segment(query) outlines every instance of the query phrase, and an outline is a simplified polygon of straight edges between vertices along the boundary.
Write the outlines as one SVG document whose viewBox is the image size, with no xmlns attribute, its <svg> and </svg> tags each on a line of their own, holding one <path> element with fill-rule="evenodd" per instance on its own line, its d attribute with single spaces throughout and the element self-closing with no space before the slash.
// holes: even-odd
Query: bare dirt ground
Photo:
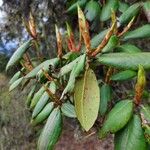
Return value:
<svg viewBox="0 0 150 150">
<path fill-rule="evenodd" d="M 18 89 L 11 93 L 8 92 L 8 79 L 5 75 L 1 74 L 0 75 L 0 150 L 36 150 L 37 134 L 37 132 L 31 127 L 29 123 L 30 121 L 30 115 L 29 111 L 25 108 L 25 102 L 26 94 L 25 90 L 22 94 L 19 93 L 21 93 Z M 113 150 L 112 137 L 110 137 L 106 140 L 101 141 L 95 136 L 97 135 L 87 136 L 83 136 L 83 133 L 78 128 L 80 127 L 76 126 L 77 122 L 73 120 L 66 120 L 65 118 L 64 123 L 64 129 L 61 137 L 55 148 L 55 150 Z"/>
</svg>

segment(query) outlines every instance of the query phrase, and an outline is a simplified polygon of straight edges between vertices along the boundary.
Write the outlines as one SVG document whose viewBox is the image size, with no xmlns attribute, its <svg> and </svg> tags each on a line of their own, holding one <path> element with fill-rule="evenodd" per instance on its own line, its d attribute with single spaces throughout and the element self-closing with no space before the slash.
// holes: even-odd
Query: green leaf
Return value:
<svg viewBox="0 0 150 150">
<path fill-rule="evenodd" d="M 113 50 L 117 45 L 119 41 L 117 36 L 115 35 L 111 36 L 111 37 L 105 47 L 102 49 L 102 53 L 112 52 Z"/>
<path fill-rule="evenodd" d="M 132 5 L 124 12 L 123 13 L 119 18 L 119 21 L 121 25 L 124 24 L 128 23 L 133 17 L 137 15 L 140 9 L 140 3 L 136 3 Z"/>
<path fill-rule="evenodd" d="M 50 66 L 54 66 L 53 67 L 57 66 L 59 62 L 59 58 L 55 58 L 53 59 L 47 60 L 43 62 L 36 67 L 25 76 L 25 78 L 31 78 L 35 77 L 40 70 L 43 69 L 46 71 L 48 70 Z"/>
<path fill-rule="evenodd" d="M 74 88 L 76 76 L 77 78 L 84 69 L 86 58 L 86 54 L 82 54 L 84 55 L 81 55 L 80 59 L 79 59 L 75 65 L 74 65 L 69 78 L 67 85 L 64 90 L 60 99 L 62 99 L 64 95 L 68 92 L 72 92 Z"/>
<path fill-rule="evenodd" d="M 99 108 L 100 98 L 100 93 L 98 83 L 96 77 L 94 73 L 91 69 L 87 69 L 89 70 L 86 70 L 84 76 L 76 81 L 74 93 L 74 97 L 75 107 L 77 118 L 81 124 L 82 127 L 87 131 L 92 127 L 94 123 L 97 118 Z"/>
<path fill-rule="evenodd" d="M 26 104 L 28 106 L 30 106 L 32 98 L 33 98 L 36 87 L 36 85 L 32 85 L 34 86 L 32 87 L 30 92 L 29 93 L 27 97 Z"/>
<path fill-rule="evenodd" d="M 137 75 L 138 74 L 134 71 L 130 70 L 124 70 L 126 71 L 122 71 L 113 75 L 112 75 L 110 79 L 113 81 L 122 81 L 131 79 Z"/>
<path fill-rule="evenodd" d="M 36 105 L 34 109 L 32 114 L 32 118 L 35 118 L 41 111 L 48 101 L 49 100 L 49 96 L 47 92 L 45 91 L 44 93 L 39 100 Z"/>
<path fill-rule="evenodd" d="M 79 4 L 80 8 L 83 8 L 85 5 L 87 1 L 88 0 L 78 0 L 77 2 L 73 4 L 67 9 L 67 13 L 77 13 L 77 7 Z"/>
<path fill-rule="evenodd" d="M 119 11 L 123 13 L 124 12 L 129 8 L 129 5 L 128 4 L 123 2 L 119 2 Z"/>
<path fill-rule="evenodd" d="M 124 100 L 119 102 L 112 108 L 112 109 L 109 113 L 104 123 L 102 128 L 100 129 L 99 133 L 99 137 L 101 138 L 105 137 L 108 133 L 114 133 L 118 131 L 126 125 L 131 117 L 133 112 L 133 102 L 130 100 Z"/>
<path fill-rule="evenodd" d="M 106 29 L 102 31 L 98 34 L 94 36 L 91 40 L 91 48 L 93 49 L 97 48 L 97 47 L 102 41 L 106 34 L 108 30 L 109 29 Z M 82 51 L 86 51 L 86 50 L 85 46 Z"/>
<path fill-rule="evenodd" d="M 19 61 L 22 57 L 23 55 L 29 47 L 31 43 L 32 40 L 30 40 L 26 42 L 17 49 L 12 56 L 7 64 L 6 69 L 7 70 L 11 67 L 18 62 L 19 62 Z"/>
<path fill-rule="evenodd" d="M 106 34 L 108 30 L 109 29 L 107 29 L 103 31 L 93 37 L 91 41 L 91 47 L 93 48 L 97 48 L 97 47 L 102 41 Z"/>
<path fill-rule="evenodd" d="M 47 119 L 54 107 L 54 103 L 52 102 L 51 102 L 47 104 L 46 105 L 43 109 L 37 116 L 37 117 L 31 120 L 31 124 L 34 126 L 35 126 L 41 123 Z"/>
<path fill-rule="evenodd" d="M 110 86 L 111 85 L 109 85 L 105 83 L 105 84 L 102 85 L 100 92 L 100 102 L 101 100 L 99 109 L 100 115 L 102 115 L 103 116 L 106 112 L 107 111 L 108 103 L 111 99 L 112 97 L 112 90 Z"/>
<path fill-rule="evenodd" d="M 63 103 L 61 107 L 61 110 L 64 115 L 71 118 L 76 118 L 76 114 L 74 105 L 73 105 L 68 102 L 64 103 Z"/>
<path fill-rule="evenodd" d="M 143 51 L 134 45 L 130 44 L 124 44 L 122 45 L 121 45 L 115 48 L 115 51 L 120 52 L 134 53 L 140 52 Z"/>
<path fill-rule="evenodd" d="M 149 12 L 150 10 L 150 1 L 147 1 L 143 3 L 143 7 L 146 12 Z"/>
<path fill-rule="evenodd" d="M 112 10 L 115 11 L 117 10 L 119 5 L 118 0 L 107 0 L 105 5 L 102 7 L 101 16 L 100 17 L 101 21 L 105 21 L 109 19 L 111 16 Z"/>
<path fill-rule="evenodd" d="M 75 73 L 74 73 L 76 69 L 77 65 L 76 63 L 72 70 L 70 74 L 69 79 L 67 85 L 63 91 L 63 92 L 60 99 L 62 99 L 67 92 L 72 92 L 74 88 L 75 82 Z"/>
<path fill-rule="evenodd" d="M 41 111 L 47 103 L 50 97 L 48 93 L 46 92 L 48 91 L 45 91 L 42 96 L 41 96 L 34 109 L 32 114 L 32 118 L 35 118 Z M 57 92 L 54 90 L 53 89 L 53 85 L 52 87 L 50 83 L 49 88 L 49 90 L 54 94 L 53 92 Z"/>
<path fill-rule="evenodd" d="M 144 118 L 145 119 L 150 123 L 150 106 L 148 105 L 142 105 L 141 108 L 140 112 Z"/>
<path fill-rule="evenodd" d="M 123 37 L 124 42 L 125 41 L 130 39 L 145 38 L 150 38 L 150 24 L 145 24 L 147 25 L 143 25 L 143 26 L 136 29 L 132 31 L 127 32 Z"/>
<path fill-rule="evenodd" d="M 14 82 L 13 82 L 9 88 L 9 92 L 13 90 L 21 83 L 24 78 L 22 77 L 18 79 Z"/>
<path fill-rule="evenodd" d="M 62 58 L 67 60 L 71 62 L 71 61 L 75 60 L 78 56 L 79 58 L 79 53 L 73 52 L 69 52 L 62 57 Z"/>
<path fill-rule="evenodd" d="M 42 86 L 38 91 L 38 93 L 37 91 L 31 101 L 30 108 L 31 109 L 33 109 L 41 97 L 45 91 L 44 87 Z"/>
<path fill-rule="evenodd" d="M 138 70 L 139 64 L 141 64 L 144 68 L 145 69 L 150 69 L 150 53 L 148 52 L 143 52 L 139 53 L 112 53 L 104 54 L 97 57 L 97 61 L 101 64 L 117 68 L 124 69 Z"/>
<path fill-rule="evenodd" d="M 50 84 L 50 89 L 52 93 L 56 93 L 57 87 L 54 81 L 53 80 Z"/>
<path fill-rule="evenodd" d="M 41 68 L 36 75 L 36 78 L 39 83 L 43 83 L 47 81 L 47 78 L 46 78 L 44 73 Z"/>
<path fill-rule="evenodd" d="M 14 82 L 20 77 L 21 73 L 20 71 L 19 71 L 15 73 L 9 82 L 10 85 Z"/>
<path fill-rule="evenodd" d="M 59 108 L 58 107 L 54 109 L 50 115 L 47 121 L 45 127 L 44 125 L 44 129 L 43 129 L 38 141 L 38 150 L 50 150 L 54 149 L 54 145 L 56 144 L 58 140 L 62 130 L 62 118 L 61 113 Z"/>
<path fill-rule="evenodd" d="M 82 55 L 78 57 L 74 60 L 68 64 L 64 66 L 60 69 L 59 76 L 59 77 L 63 76 L 68 73 L 73 69 L 74 65 L 76 65 L 76 64 L 80 58 L 81 56 L 82 58 Z"/>
<path fill-rule="evenodd" d="M 99 16 L 101 10 L 100 7 L 99 3 L 93 0 L 91 0 L 86 4 L 85 11 L 84 9 L 86 19 L 92 22 L 92 21 L 96 19 L 97 16 Z"/>
<path fill-rule="evenodd" d="M 115 134 L 115 150 L 147 150 L 147 146 L 145 141 L 143 131 L 141 125 L 141 120 L 139 116 L 138 115 L 134 115 L 133 117 L 127 125 L 128 126 L 126 126 L 121 130 Z"/>
</svg>

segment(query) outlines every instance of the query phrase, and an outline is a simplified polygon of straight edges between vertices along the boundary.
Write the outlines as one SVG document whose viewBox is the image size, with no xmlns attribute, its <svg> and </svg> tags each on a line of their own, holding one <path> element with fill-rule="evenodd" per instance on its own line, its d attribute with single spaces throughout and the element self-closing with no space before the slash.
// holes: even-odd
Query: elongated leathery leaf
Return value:
<svg viewBox="0 0 150 150">
<path fill-rule="evenodd" d="M 140 9 L 140 3 L 136 3 L 132 5 L 124 12 L 123 13 L 119 18 L 120 23 L 123 24 L 128 23 L 133 17 L 137 15 Z"/>
<path fill-rule="evenodd" d="M 68 61 L 72 61 L 76 59 L 78 56 L 79 58 L 79 53 L 73 52 L 69 52 L 62 57 L 62 58 L 68 60 Z"/>
<path fill-rule="evenodd" d="M 37 116 L 37 117 L 31 120 L 31 124 L 34 126 L 40 123 L 41 123 L 46 119 L 47 119 L 54 107 L 54 103 L 52 102 L 51 102 L 47 104 L 43 109 Z"/>
<path fill-rule="evenodd" d="M 30 108 L 30 109 L 34 108 L 37 103 L 38 102 L 40 98 L 43 94 L 45 90 L 43 86 L 38 90 L 39 91 L 35 93 L 34 96 L 31 101 Z"/>
<path fill-rule="evenodd" d="M 145 69 L 150 69 L 150 53 L 148 52 L 142 52 L 140 53 L 114 53 L 104 54 L 100 56 L 97 57 L 97 61 L 101 63 L 102 64 L 118 68 L 127 69 L 139 70 L 138 69 L 140 63 L 144 68 Z"/>
<path fill-rule="evenodd" d="M 9 82 L 9 84 L 12 84 L 14 82 L 20 77 L 21 73 L 20 71 L 19 71 L 15 73 Z"/>
<path fill-rule="evenodd" d="M 27 97 L 26 104 L 28 106 L 30 106 L 31 101 L 33 97 L 36 87 L 36 85 L 34 85 L 29 93 Z"/>
<path fill-rule="evenodd" d="M 53 150 L 54 146 L 58 140 L 62 130 L 62 118 L 61 113 L 59 108 L 58 107 L 54 109 L 50 115 L 48 119 L 40 136 L 38 142 L 38 150 Z"/>
<path fill-rule="evenodd" d="M 64 90 L 61 96 L 61 100 L 62 99 L 64 95 L 68 92 L 72 92 L 74 88 L 75 82 L 75 78 L 76 78 L 74 73 L 76 69 L 77 65 L 77 63 L 76 63 L 71 72 L 70 75 L 67 85 Z"/>
<path fill-rule="evenodd" d="M 150 106 L 148 105 L 143 105 L 142 104 L 141 109 L 140 111 L 146 121 L 147 120 L 150 124 Z"/>
<path fill-rule="evenodd" d="M 105 5 L 103 7 L 101 12 L 101 16 L 100 17 L 101 21 L 105 21 L 109 19 L 111 16 L 112 10 L 115 11 L 116 11 L 119 5 L 118 2 L 118 0 L 107 0 Z"/>
<path fill-rule="evenodd" d="M 130 70 L 124 70 L 126 71 L 122 71 L 111 76 L 111 80 L 116 81 L 123 81 L 126 80 L 124 81 L 131 79 L 137 75 L 138 74 L 134 71 Z"/>
<path fill-rule="evenodd" d="M 25 78 L 31 78 L 35 77 L 40 70 L 41 69 L 48 70 L 50 65 L 55 67 L 59 62 L 59 59 L 58 58 L 54 58 L 54 59 L 47 60 L 42 63 L 36 67 L 25 76 Z"/>
<path fill-rule="evenodd" d="M 57 89 L 57 87 L 54 81 L 53 80 L 50 84 L 50 89 L 52 93 L 55 93 Z"/>
<path fill-rule="evenodd" d="M 131 117 L 133 112 L 133 102 L 130 100 L 124 100 L 119 102 L 112 108 L 112 109 L 109 113 L 104 123 L 102 128 L 100 129 L 99 133 L 99 137 L 101 138 L 105 137 L 108 133 L 114 133 L 118 131 L 126 125 Z"/>
<path fill-rule="evenodd" d="M 100 105 L 99 111 L 100 115 L 104 115 L 106 113 L 108 105 L 108 103 L 111 99 L 112 93 L 110 85 L 106 84 L 102 85 L 100 92 L 100 102 L 101 100 Z"/>
<path fill-rule="evenodd" d="M 45 91 L 44 93 L 39 100 L 36 105 L 34 109 L 32 114 L 32 118 L 35 118 L 41 111 L 48 101 L 49 100 L 49 96 L 47 92 Z"/>
<path fill-rule="evenodd" d="M 12 83 L 9 89 L 9 91 L 11 91 L 15 89 L 22 81 L 24 78 L 22 77 L 16 80 L 16 81 Z"/>
<path fill-rule="evenodd" d="M 147 1 L 143 3 L 143 7 L 146 12 L 149 12 L 150 8 L 150 1 Z"/>
<path fill-rule="evenodd" d="M 112 36 L 111 37 L 106 45 L 102 50 L 103 53 L 110 52 L 112 52 L 115 47 L 116 47 L 118 43 L 118 39 L 117 36 L 114 35 Z"/>
<path fill-rule="evenodd" d="M 67 85 L 64 90 L 61 97 L 61 99 L 64 95 L 65 94 L 68 92 L 72 92 L 74 88 L 76 76 L 77 78 L 79 75 L 84 69 L 86 58 L 86 54 L 82 54 L 84 55 L 81 55 L 80 59 L 78 61 L 74 66 L 71 72 Z"/>
<path fill-rule="evenodd" d="M 7 64 L 6 69 L 7 70 L 12 66 L 15 64 L 21 59 L 23 55 L 29 47 L 31 43 L 31 40 L 30 40 L 26 42 L 17 49 L 12 56 Z"/>
<path fill-rule="evenodd" d="M 76 65 L 76 64 L 82 55 L 78 57 L 75 59 L 75 60 L 64 66 L 60 69 L 59 77 L 60 76 L 62 76 L 68 73 L 73 69 L 74 65 Z"/>
<path fill-rule="evenodd" d="M 78 0 L 77 2 L 70 6 L 67 10 L 68 13 L 73 13 L 77 12 L 77 7 L 79 4 L 80 8 L 83 8 L 85 5 L 87 0 Z"/>
<path fill-rule="evenodd" d="M 63 103 L 61 107 L 61 110 L 64 115 L 71 118 L 76 118 L 76 114 L 74 105 L 73 105 L 68 102 L 64 103 Z"/>
<path fill-rule="evenodd" d="M 81 124 L 82 127 L 87 131 L 92 127 L 94 123 L 97 118 L 99 108 L 100 98 L 100 91 L 96 77 L 94 73 L 91 69 L 87 69 L 89 70 L 86 70 L 84 76 L 76 81 L 74 93 L 75 108 L 76 112 L 77 118 Z"/>
<path fill-rule="evenodd" d="M 138 115 L 134 115 L 133 117 L 127 125 L 128 126 L 126 126 L 121 130 L 115 134 L 115 150 L 147 150 L 147 147 L 143 132 L 141 125 L 141 120 L 139 116 Z"/>
<path fill-rule="evenodd" d="M 84 12 L 85 12 L 85 16 L 87 20 L 92 21 L 97 17 L 100 15 L 100 11 L 101 11 L 99 3 L 93 0 L 90 0 L 86 5 Z"/>
<path fill-rule="evenodd" d="M 128 4 L 123 2 L 119 2 L 119 11 L 121 12 L 125 12 L 129 7 L 129 5 Z"/>
<path fill-rule="evenodd" d="M 32 118 L 35 118 L 41 111 L 47 103 L 50 97 L 48 93 L 46 92 L 48 91 L 45 91 L 42 96 L 41 96 L 34 109 L 32 114 Z M 56 91 L 54 86 L 51 86 L 51 83 L 49 86 L 49 90 L 54 94 Z"/>
<path fill-rule="evenodd" d="M 143 51 L 134 45 L 130 44 L 124 44 L 122 45 L 121 45 L 115 48 L 115 51 L 120 52 L 134 53 L 140 52 Z"/>
<path fill-rule="evenodd" d="M 143 26 L 136 29 L 132 31 L 127 32 L 123 37 L 123 40 L 135 39 L 140 38 L 150 38 L 150 24 L 145 24 L 147 25 L 143 25 Z"/>
<path fill-rule="evenodd" d="M 91 41 L 91 47 L 93 48 L 97 48 L 97 47 L 102 41 L 106 34 L 108 30 L 109 29 L 104 29 L 106 30 L 102 31 L 98 34 L 93 37 Z"/>
</svg>

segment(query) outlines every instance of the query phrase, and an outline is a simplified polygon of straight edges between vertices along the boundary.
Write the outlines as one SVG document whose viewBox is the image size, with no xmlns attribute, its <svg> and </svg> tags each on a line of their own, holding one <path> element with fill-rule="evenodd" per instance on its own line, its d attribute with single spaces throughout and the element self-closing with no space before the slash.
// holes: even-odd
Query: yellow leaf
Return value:
<svg viewBox="0 0 150 150">
<path fill-rule="evenodd" d="M 78 79 L 75 85 L 74 97 L 75 103 L 75 108 L 77 116 L 77 118 L 79 121 L 82 127 L 87 131 L 92 127 L 95 122 L 95 121 L 97 118 L 99 108 L 100 98 L 100 91 L 96 77 L 93 71 L 94 70 L 89 69 L 87 70 L 86 70 L 84 75 L 82 78 Z"/>
</svg>

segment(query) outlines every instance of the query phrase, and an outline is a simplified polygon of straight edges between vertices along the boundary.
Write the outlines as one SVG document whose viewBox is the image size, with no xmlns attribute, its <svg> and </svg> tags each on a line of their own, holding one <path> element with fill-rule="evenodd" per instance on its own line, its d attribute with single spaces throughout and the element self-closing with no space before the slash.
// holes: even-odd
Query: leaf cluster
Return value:
<svg viewBox="0 0 150 150">
<path fill-rule="evenodd" d="M 138 17 L 141 8 L 143 8 L 144 3 L 136 3 L 131 6 L 126 5 L 118 0 L 109 0 L 104 4 L 100 4 L 99 2 L 92 0 L 88 1 L 84 0 L 79 0 L 78 2 L 71 5 L 67 11 L 68 13 L 77 11 L 78 17 L 79 30 L 78 39 L 76 39 L 73 31 L 67 22 L 67 33 L 65 37 L 62 36 L 57 26 L 55 26 L 57 43 L 57 57 L 52 59 L 43 59 L 38 50 L 38 34 L 36 31 L 36 25 L 31 14 L 29 22 L 26 22 L 26 27 L 32 39 L 30 39 L 18 48 L 10 59 L 6 68 L 7 70 L 18 63 L 22 64 L 22 69 L 13 76 L 10 82 L 10 91 L 14 89 L 22 83 L 23 88 L 32 80 L 34 83 L 29 94 L 28 93 L 26 104 L 32 112 L 31 124 L 34 126 L 41 124 L 45 124 L 38 140 L 38 150 L 48 150 L 53 149 L 60 136 L 63 126 L 62 118 L 65 117 L 77 118 L 81 126 L 85 131 L 89 131 L 93 127 L 98 127 L 98 134 L 99 138 L 104 138 L 110 133 L 115 134 L 115 150 L 131 150 L 135 149 L 146 150 L 149 140 L 149 107 L 143 103 L 142 98 L 146 83 L 146 73 L 150 68 L 150 52 L 144 52 L 134 45 L 130 44 L 130 39 L 150 38 L 150 25 L 146 24 L 133 30 L 130 29 Z M 133 79 L 136 81 L 134 89 L 134 95 L 129 98 L 113 100 L 113 93 L 117 92 L 113 85 L 115 83 Z M 106 29 L 91 38 L 89 21 L 92 21 L 99 17 L 100 10 L 100 22 L 110 21 L 110 27 Z M 28 51 L 32 49 L 37 56 L 36 60 L 30 57 Z M 101 65 L 103 72 L 101 75 L 96 74 L 97 68 Z M 121 15 L 117 16 L 118 9 L 121 13 Z M 81 10 L 85 7 L 85 13 Z M 103 119 L 102 123 L 98 120 Z"/>
</svg>

